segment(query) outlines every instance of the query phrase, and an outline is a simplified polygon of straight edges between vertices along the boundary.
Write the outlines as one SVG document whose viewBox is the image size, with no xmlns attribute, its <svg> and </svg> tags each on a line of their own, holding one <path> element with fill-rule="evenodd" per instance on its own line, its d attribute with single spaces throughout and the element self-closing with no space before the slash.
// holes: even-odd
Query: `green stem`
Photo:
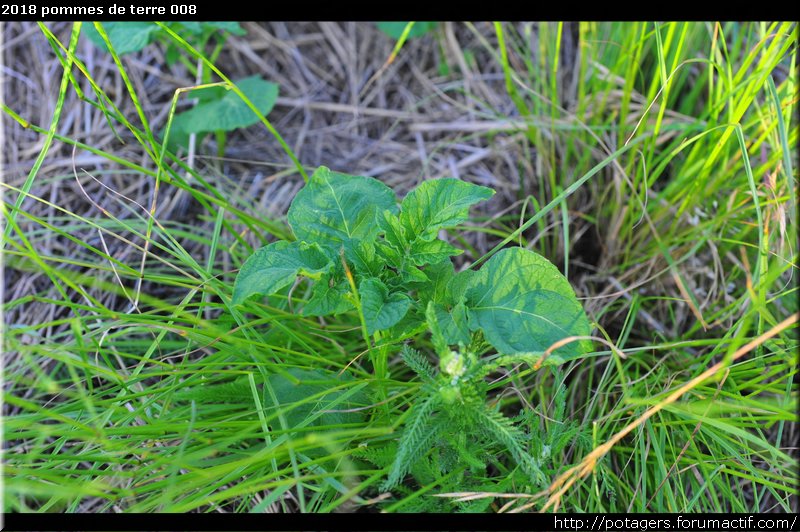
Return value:
<svg viewBox="0 0 800 532">
<path fill-rule="evenodd" d="M 344 248 L 342 247 L 340 251 L 340 257 L 351 291 L 358 314 L 361 326 L 362 337 L 367 347 L 369 359 L 373 365 L 374 374 L 379 386 L 380 400 L 384 401 L 387 397 L 385 381 L 385 375 L 386 355 L 382 352 L 387 348 L 383 347 L 377 357 L 370 339 L 366 322 L 355 281 L 344 256 Z M 378 333 L 375 333 L 377 338 Z"/>
<path fill-rule="evenodd" d="M 77 22 L 73 24 L 66 63 L 60 85 L 58 96 L 52 120 L 41 150 L 22 187 L 22 191 L 8 214 L 9 219 L 12 223 L 6 223 L 3 238 L 3 248 L 10 236 L 13 224 L 16 220 L 20 208 L 32 186 L 34 180 L 42 165 L 56 134 L 57 128 L 64 104 L 71 74 L 73 62 L 73 55 L 78 43 L 82 22 Z M 46 29 L 43 24 L 39 23 L 42 30 Z"/>
<path fill-rule="evenodd" d="M 380 346 L 375 356 L 374 364 L 375 368 L 376 377 L 378 377 L 382 382 L 388 379 L 388 357 L 389 343 L 383 341 L 384 339 L 383 335 L 379 332 L 375 332 L 373 336 L 375 345 Z"/>
<path fill-rule="evenodd" d="M 226 144 L 226 135 L 225 131 L 221 130 L 215 131 L 215 135 L 217 143 L 217 155 L 221 161 L 224 156 Z"/>
<path fill-rule="evenodd" d="M 524 101 L 517 91 L 512 78 L 512 69 L 509 62 L 509 58 L 502 26 L 501 22 L 494 22 L 494 27 L 498 41 L 498 45 L 501 55 L 501 64 L 504 74 L 504 79 L 507 92 L 520 113 L 524 117 L 529 116 L 530 113 Z"/>
<path fill-rule="evenodd" d="M 561 204 L 561 201 L 573 193 L 589 179 L 606 166 L 610 164 L 618 157 L 649 137 L 649 135 L 643 135 L 633 139 L 621 148 L 612 153 L 605 159 L 596 165 L 588 172 L 564 190 L 545 206 L 488 252 L 470 265 L 469 268 L 473 269 L 484 262 L 507 244 L 511 242 L 555 207 Z"/>
<path fill-rule="evenodd" d="M 256 114 L 267 129 L 275 138 L 279 143 L 284 151 L 289 157 L 306 183 L 308 182 L 308 175 L 296 156 L 293 151 L 266 117 L 261 113 L 247 96 L 219 69 L 212 62 L 166 25 L 160 22 L 155 22 L 160 27 L 188 52 L 195 57 L 203 62 L 207 68 L 217 74 L 221 79 L 229 84 L 231 88 L 254 113 Z"/>
</svg>

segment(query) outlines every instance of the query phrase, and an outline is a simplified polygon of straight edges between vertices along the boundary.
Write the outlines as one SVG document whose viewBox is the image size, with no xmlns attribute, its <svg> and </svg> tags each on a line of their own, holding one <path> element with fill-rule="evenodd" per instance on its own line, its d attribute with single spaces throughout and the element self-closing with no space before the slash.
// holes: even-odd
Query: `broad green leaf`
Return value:
<svg viewBox="0 0 800 532">
<path fill-rule="evenodd" d="M 470 340 L 470 334 L 464 300 L 464 295 L 466 288 L 466 282 L 474 272 L 469 269 L 456 275 L 450 259 L 427 266 L 425 273 L 429 279 L 427 286 L 419 290 L 418 294 L 423 301 L 428 300 L 428 305 L 435 316 L 442 336 L 448 345 L 454 345 L 460 342 L 468 344 Z"/>
<path fill-rule="evenodd" d="M 180 21 L 168 25 L 173 29 L 178 29 L 198 35 L 205 31 L 211 31 L 215 30 L 226 31 L 234 35 L 243 35 L 247 33 L 238 22 L 230 21 L 208 21 L 204 22 L 192 21 Z"/>
<path fill-rule="evenodd" d="M 165 51 L 165 62 L 167 66 L 172 66 L 180 59 L 181 55 L 180 49 L 172 42 L 167 44 Z"/>
<path fill-rule="evenodd" d="M 386 264 L 398 270 L 404 269 L 409 255 L 409 244 L 405 236 L 405 231 L 401 225 L 398 216 L 389 210 L 385 210 L 377 215 L 379 230 L 383 235 L 383 239 L 378 241 L 377 250 L 380 256 Z"/>
<path fill-rule="evenodd" d="M 215 36 L 218 42 L 224 42 L 226 31 L 234 35 L 245 35 L 246 31 L 236 22 L 225 21 L 219 22 L 209 22 L 184 21 L 167 23 L 167 27 L 178 34 L 182 36 L 191 44 L 197 48 L 202 48 L 203 41 L 209 36 L 213 35 L 219 29 L 222 35 Z M 182 48 L 177 47 L 174 41 L 170 39 L 166 42 L 165 59 L 168 66 L 174 65 L 178 61 L 182 54 Z"/>
<path fill-rule="evenodd" d="M 202 23 L 197 21 L 178 21 L 171 23 L 167 23 L 168 27 L 177 33 L 185 35 L 186 33 L 199 34 L 202 32 Z"/>
<path fill-rule="evenodd" d="M 433 239 L 439 229 L 454 227 L 468 220 L 470 206 L 476 203 L 490 198 L 494 193 L 492 189 L 472 184 L 457 179 L 447 178 L 425 181 L 409 193 L 402 202 L 400 220 L 409 235 L 427 240 Z"/>
<path fill-rule="evenodd" d="M 393 191 L 378 180 L 369 177 L 355 176 L 334 172 L 326 167 L 320 167 L 312 175 L 308 184 L 297 193 L 289 209 L 288 221 L 298 239 L 318 243 L 329 251 L 329 255 L 338 254 L 340 247 L 344 245 L 347 251 L 352 247 L 352 243 L 358 241 L 373 241 L 378 232 L 377 215 L 385 210 L 397 210 L 396 199 Z"/>
<path fill-rule="evenodd" d="M 198 99 L 198 103 L 191 109 L 173 115 L 168 142 L 168 149 L 175 151 L 179 146 L 187 147 L 191 133 L 204 133 L 218 130 L 229 131 L 241 127 L 246 127 L 258 122 L 258 117 L 233 91 L 220 86 L 215 86 L 195 90 L 190 93 L 190 97 Z M 263 115 L 267 115 L 274 105 L 278 92 L 277 84 L 267 82 L 256 76 L 235 82 Z"/>
<path fill-rule="evenodd" d="M 466 345 L 470 342 L 470 333 L 465 305 L 462 301 L 450 308 L 444 305 L 431 302 L 438 322 L 441 333 L 448 345 L 455 345 L 459 343 Z"/>
<path fill-rule="evenodd" d="M 448 296 L 447 285 L 455 274 L 454 266 L 451 261 L 449 259 L 426 266 L 424 272 L 430 281 L 418 291 L 418 295 L 423 302 L 432 301 L 439 303 L 445 303 L 451 301 Z"/>
<path fill-rule="evenodd" d="M 387 330 L 387 336 L 397 341 L 402 341 L 406 339 L 414 337 L 425 332 L 427 328 L 424 316 L 420 313 L 412 306 L 402 319 L 397 323 Z"/>
<path fill-rule="evenodd" d="M 205 21 L 200 23 L 204 30 L 205 29 L 215 29 L 228 32 L 234 35 L 241 36 L 247 33 L 245 29 L 237 22 L 233 21 Z"/>
<path fill-rule="evenodd" d="M 378 22 L 376 25 L 378 29 L 390 37 L 396 39 L 400 38 L 408 22 L 402 21 L 395 21 L 393 22 Z M 437 26 L 437 22 L 423 22 L 417 21 L 411 29 L 407 37 L 408 38 L 413 38 L 421 36 L 434 30 Z"/>
<path fill-rule="evenodd" d="M 379 279 L 370 278 L 361 282 L 359 286 L 359 295 L 368 333 L 371 334 L 376 331 L 388 329 L 400 321 L 406 314 L 411 304 L 410 298 L 402 293 L 389 294 L 389 290 Z"/>
<path fill-rule="evenodd" d="M 340 279 L 336 279 L 329 274 L 325 274 L 312 288 L 312 295 L 302 310 L 302 314 L 306 316 L 323 316 L 339 314 L 355 308 L 349 297 L 349 286 L 346 280 Z"/>
<path fill-rule="evenodd" d="M 189 401 L 208 402 L 215 401 L 219 403 L 224 402 L 229 404 L 234 403 L 243 403 L 252 401 L 252 392 L 247 377 L 242 377 L 233 381 L 221 382 L 204 382 L 200 385 L 179 389 L 173 396 L 173 400 L 178 401 Z"/>
<path fill-rule="evenodd" d="M 411 245 L 409 257 L 414 264 L 421 266 L 428 264 L 437 263 L 448 259 L 449 257 L 461 254 L 463 251 L 442 240 L 436 239 L 428 241 L 427 240 L 417 239 Z"/>
<path fill-rule="evenodd" d="M 233 305 L 239 304 L 254 295 L 269 295 L 294 282 L 298 275 L 303 275 L 310 278 L 318 279 L 332 267 L 332 262 L 320 249 L 316 244 L 308 244 L 296 241 L 292 242 L 280 241 L 268 245 L 258 250 L 247 259 L 236 278 L 233 291 Z"/>
<path fill-rule="evenodd" d="M 483 330 L 485 338 L 502 354 L 510 354 L 545 351 L 554 343 L 564 338 L 575 335 L 585 336 L 590 334 L 590 325 L 583 309 L 566 278 L 547 260 L 534 252 L 521 248 L 503 249 L 486 262 L 471 282 L 466 294 L 470 328 Z M 579 357 L 592 348 L 590 342 L 584 340 L 572 342 L 557 349 L 550 356 L 550 363 L 559 363 Z"/>
<path fill-rule="evenodd" d="M 471 270 L 465 270 L 457 274 L 455 273 L 453 263 L 448 259 L 441 262 L 428 265 L 425 269 L 425 273 L 429 280 L 428 284 L 419 290 L 418 294 L 423 301 L 430 300 L 440 304 L 453 306 L 458 303 L 464 295 L 467 287 L 472 277 L 478 273 Z"/>
<path fill-rule="evenodd" d="M 405 261 L 402 266 L 397 268 L 396 272 L 392 272 L 388 275 L 384 275 L 383 279 L 391 292 L 407 292 L 412 290 L 416 290 L 428 284 L 429 281 L 426 275 L 410 261 Z"/>
<path fill-rule="evenodd" d="M 401 268 L 403 264 L 405 256 L 405 253 L 399 251 L 393 246 L 389 244 L 384 240 L 378 240 L 375 247 L 379 260 L 384 261 L 387 265 L 397 269 Z"/>
<path fill-rule="evenodd" d="M 146 47 L 157 35 L 162 30 L 154 22 L 103 22 L 103 27 L 116 53 L 120 55 L 136 52 Z M 84 23 L 82 29 L 89 40 L 99 48 L 107 53 L 108 49 L 104 41 L 92 23 Z"/>
<path fill-rule="evenodd" d="M 453 263 L 448 259 L 425 266 L 425 274 L 428 278 L 428 283 L 417 292 L 421 300 L 425 302 L 430 301 L 437 303 L 451 303 L 451 299 L 447 289 L 447 285 L 456 273 Z"/>
<path fill-rule="evenodd" d="M 121 55 L 140 51 L 165 32 L 158 26 L 152 22 L 104 22 L 103 26 L 117 54 Z M 184 21 L 169 23 L 168 26 L 188 39 L 187 33 L 197 37 L 204 31 L 212 31 L 217 30 L 230 32 L 235 35 L 243 35 L 247 33 L 238 22 L 229 21 L 209 22 Z M 91 23 L 84 23 L 82 29 L 89 40 L 102 50 L 108 51 L 103 39 Z"/>
<path fill-rule="evenodd" d="M 363 278 L 372 277 L 378 277 L 382 268 L 381 261 L 376 259 L 375 243 L 367 241 L 359 241 L 356 243 L 349 243 L 344 246 L 351 250 L 347 258 L 352 262 L 358 276 Z"/>
<path fill-rule="evenodd" d="M 410 262 L 408 262 L 403 269 L 399 272 L 403 283 L 427 283 L 428 281 L 427 276 Z"/>
<path fill-rule="evenodd" d="M 225 131 L 230 131 L 255 124 L 259 121 L 258 117 L 240 97 L 232 90 L 227 90 L 221 98 L 205 99 L 191 109 L 180 114 L 185 122 L 184 129 L 190 133 L 200 133 L 220 130 Z M 264 116 L 268 114 L 273 107 L 278 95 L 278 85 L 264 80 L 258 76 L 252 76 L 235 82 L 238 87 Z M 217 90 L 206 94 L 220 94 Z"/>
<path fill-rule="evenodd" d="M 328 391 L 348 381 L 348 379 L 331 373 L 314 370 L 306 370 L 290 367 L 287 372 L 301 382 L 295 382 L 280 374 L 274 374 L 267 377 L 289 428 L 302 426 L 310 418 L 315 417 L 309 426 L 336 425 L 348 423 L 356 423 L 362 420 L 364 415 L 361 411 L 345 412 L 345 411 L 365 406 L 367 402 L 365 395 L 361 391 L 353 393 L 346 389 Z M 271 395 L 265 392 L 264 397 L 268 415 L 272 416 L 276 406 L 271 399 Z M 271 422 L 274 428 L 279 428 L 277 416 Z M 341 399 L 334 407 L 328 406 L 349 393 L 349 397 Z M 315 398 L 309 401 L 310 396 Z"/>
<path fill-rule="evenodd" d="M 169 133 L 169 137 L 167 140 L 167 149 L 168 149 L 174 152 L 180 147 L 186 147 L 188 146 L 191 133 L 187 129 L 187 117 L 185 113 L 176 113 L 173 117 L 170 127 Z M 162 141 L 167 130 L 164 130 L 161 135 Z"/>
<path fill-rule="evenodd" d="M 191 98 L 196 99 L 200 102 L 209 102 L 222 99 L 228 93 L 231 91 L 224 86 L 216 85 L 215 86 L 199 88 L 188 93 Z"/>
<path fill-rule="evenodd" d="M 378 214 L 377 219 L 380 230 L 384 235 L 385 242 L 391 246 L 401 255 L 405 254 L 409 244 L 405 234 L 405 231 L 397 215 L 388 210 Z"/>
<path fill-rule="evenodd" d="M 467 269 L 458 273 L 449 279 L 446 290 L 450 297 L 449 302 L 454 304 L 459 302 L 465 295 L 467 290 L 479 272 Z"/>
</svg>

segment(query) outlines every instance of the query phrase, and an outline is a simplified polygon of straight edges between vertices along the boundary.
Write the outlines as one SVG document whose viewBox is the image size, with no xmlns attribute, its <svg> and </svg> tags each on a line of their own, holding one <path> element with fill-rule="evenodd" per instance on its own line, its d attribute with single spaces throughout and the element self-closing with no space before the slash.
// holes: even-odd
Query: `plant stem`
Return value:
<svg viewBox="0 0 800 532">
<path fill-rule="evenodd" d="M 385 385 L 385 362 L 386 356 L 383 352 L 386 348 L 381 348 L 381 354 L 376 357 L 369 335 L 358 292 L 353 276 L 346 261 L 344 254 L 344 246 L 340 250 L 340 257 L 353 297 L 353 301 L 356 307 L 360 321 L 362 336 L 367 347 L 369 358 L 373 366 L 374 375 L 379 385 L 379 393 L 380 401 L 384 401 L 387 397 Z"/>
</svg>

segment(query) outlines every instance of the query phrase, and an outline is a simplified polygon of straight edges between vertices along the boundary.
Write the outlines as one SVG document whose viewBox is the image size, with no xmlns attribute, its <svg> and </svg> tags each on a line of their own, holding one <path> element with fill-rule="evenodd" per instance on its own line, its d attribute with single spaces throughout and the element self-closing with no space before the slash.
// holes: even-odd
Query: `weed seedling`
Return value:
<svg viewBox="0 0 800 532">
<path fill-rule="evenodd" d="M 188 147 L 191 134 L 197 134 L 201 137 L 213 132 L 218 144 L 217 155 L 223 157 L 226 143 L 226 133 L 255 124 L 259 121 L 258 117 L 237 94 L 223 86 L 212 86 L 192 91 L 192 97 L 196 99 L 196 106 L 170 117 L 172 121 L 167 145 L 171 151 Z M 210 71 L 192 63 L 163 28 L 151 22 L 107 22 L 102 25 L 115 52 L 122 55 L 140 51 L 151 43 L 160 42 L 165 48 L 165 58 L 168 66 L 180 61 L 202 85 L 212 84 L 212 76 Z M 203 50 L 210 44 L 214 45 L 209 59 L 214 62 L 222 50 L 229 34 L 241 36 L 247 32 L 237 22 L 186 21 L 168 23 L 166 27 L 183 35 L 194 48 Z M 250 99 L 261 114 L 266 115 L 271 111 L 278 96 L 278 85 L 267 81 L 258 76 L 252 76 L 236 81 L 237 86 Z M 90 41 L 107 52 L 108 46 L 97 30 L 90 24 L 86 24 L 83 31 Z"/>
</svg>

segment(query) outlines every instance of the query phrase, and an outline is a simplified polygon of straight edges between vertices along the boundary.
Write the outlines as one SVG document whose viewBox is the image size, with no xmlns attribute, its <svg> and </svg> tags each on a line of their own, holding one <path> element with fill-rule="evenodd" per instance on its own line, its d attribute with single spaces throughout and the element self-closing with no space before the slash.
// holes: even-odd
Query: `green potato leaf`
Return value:
<svg viewBox="0 0 800 532">
<path fill-rule="evenodd" d="M 409 261 L 399 272 L 401 281 L 401 285 L 407 285 L 410 290 L 413 286 L 417 286 L 417 283 L 427 283 L 429 278 Z"/>
<path fill-rule="evenodd" d="M 332 259 L 338 256 L 339 248 L 344 246 L 346 251 L 350 251 L 356 241 L 373 242 L 378 233 L 377 215 L 385 210 L 397 210 L 396 197 L 391 189 L 379 181 L 369 177 L 355 176 L 334 172 L 326 167 L 320 167 L 312 175 L 308 184 L 297 193 L 289 209 L 288 220 L 296 237 L 300 240 L 317 243 L 327 250 Z"/>
<path fill-rule="evenodd" d="M 191 109 L 173 115 L 168 138 L 168 149 L 175 151 L 179 147 L 187 147 L 192 133 L 206 133 L 212 131 L 231 131 L 240 127 L 247 127 L 258 122 L 259 118 L 236 93 L 221 86 L 214 86 L 195 90 L 190 93 L 191 97 L 197 99 L 198 103 Z M 267 82 L 257 76 L 239 80 L 236 84 L 263 115 L 267 115 L 273 107 L 278 95 L 278 84 Z"/>
<path fill-rule="evenodd" d="M 448 302 L 451 304 L 457 304 L 465 295 L 467 290 L 479 272 L 467 269 L 456 274 L 447 281 L 447 286 L 446 291 L 449 296 Z"/>
<path fill-rule="evenodd" d="M 318 245 L 295 241 L 295 242 L 278 241 L 261 248 L 248 258 L 242 267 L 236 279 L 233 290 L 233 305 L 240 304 L 250 297 L 256 295 L 269 295 L 294 282 L 298 274 L 314 279 L 319 279 L 322 275 L 330 270 L 333 265 L 332 261 L 321 251 Z"/>
<path fill-rule="evenodd" d="M 247 33 L 238 22 L 232 21 L 207 21 L 203 22 L 193 21 L 181 21 L 170 24 L 173 29 L 186 31 L 198 35 L 206 31 L 211 32 L 215 30 L 226 31 L 234 35 L 243 35 Z"/>
<path fill-rule="evenodd" d="M 378 22 L 376 25 L 378 29 L 390 37 L 396 39 L 400 38 L 408 22 L 402 21 L 398 21 L 390 22 L 386 21 L 384 22 Z M 426 34 L 434 30 L 438 23 L 436 22 L 423 22 L 417 21 L 409 32 L 407 38 L 415 38 Z"/>
<path fill-rule="evenodd" d="M 185 131 L 192 133 L 198 133 L 216 131 L 230 131 L 255 124 L 259 121 L 258 117 L 250 108 L 233 90 L 228 90 L 219 98 L 201 100 L 195 107 L 180 114 L 183 118 Z M 252 76 L 235 82 L 238 87 L 264 116 L 273 108 L 278 95 L 278 85 L 264 80 L 258 76 Z M 221 94 L 217 91 L 207 94 Z"/>
<path fill-rule="evenodd" d="M 118 55 L 122 55 L 139 51 L 146 47 L 163 30 L 153 22 L 106 22 L 102 25 L 114 50 Z M 105 42 L 92 23 L 84 23 L 82 29 L 89 40 L 100 49 L 109 52 Z"/>
<path fill-rule="evenodd" d="M 332 389 L 349 381 L 346 377 L 327 372 L 290 368 L 286 372 L 300 382 L 295 382 L 280 374 L 273 374 L 268 377 L 270 385 L 278 401 L 278 406 L 273 403 L 270 394 L 264 393 L 264 399 L 268 415 L 272 415 L 276 407 L 281 409 L 289 429 L 297 428 L 305 425 L 312 426 L 327 426 L 361 422 L 365 415 L 358 409 L 368 404 L 366 395 L 358 389 Z M 273 423 L 277 426 L 278 421 L 275 417 Z"/>
<path fill-rule="evenodd" d="M 326 274 L 316 283 L 312 289 L 312 296 L 303 308 L 301 313 L 305 316 L 323 316 L 339 314 L 355 308 L 349 297 L 349 286 L 346 280 L 342 279 L 337 279 L 330 274 Z"/>
<path fill-rule="evenodd" d="M 470 340 L 470 333 L 465 305 L 462 301 L 450 308 L 431 302 L 432 307 L 438 322 L 442 336 L 448 345 L 455 345 L 461 343 L 465 345 L 469 344 Z"/>
<path fill-rule="evenodd" d="M 408 235 L 413 235 L 424 240 L 433 240 L 440 229 L 455 227 L 468 219 L 470 206 L 478 202 L 488 199 L 495 194 L 492 189 L 451 178 L 424 181 L 405 197 L 401 205 L 400 222 L 406 229 Z"/>
<path fill-rule="evenodd" d="M 397 253 L 401 255 L 406 253 L 409 244 L 406 237 L 404 229 L 397 215 L 388 210 L 378 214 L 377 219 L 380 230 L 383 233 L 385 242 L 390 246 L 395 249 Z"/>
<path fill-rule="evenodd" d="M 426 328 L 425 317 L 412 306 L 402 319 L 397 323 L 387 330 L 386 335 L 391 338 L 401 341 L 405 339 L 413 337 L 424 332 Z"/>
<path fill-rule="evenodd" d="M 202 28 L 209 30 L 213 29 L 222 31 L 226 31 L 234 35 L 241 36 L 247 33 L 245 29 L 237 22 L 233 21 L 206 21 L 200 23 Z"/>
<path fill-rule="evenodd" d="M 585 336 L 591 333 L 589 322 L 567 279 L 547 260 L 534 252 L 521 248 L 509 248 L 500 251 L 486 262 L 474 278 L 466 292 L 469 322 L 471 330 L 482 329 L 486 339 L 499 353 L 508 355 L 531 352 L 542 352 L 561 339 L 574 335 Z M 556 364 L 578 358 L 591 349 L 591 343 L 585 340 L 570 343 L 555 350 L 548 358 L 549 363 Z"/>
<path fill-rule="evenodd" d="M 406 294 L 400 293 L 389 294 L 389 289 L 379 279 L 369 278 L 361 282 L 359 286 L 359 295 L 366 325 L 369 334 L 382 330 L 386 330 L 399 322 L 407 313 L 411 305 L 411 300 Z"/>
<path fill-rule="evenodd" d="M 139 51 L 158 38 L 166 34 L 159 26 L 152 22 L 131 22 L 104 22 L 103 26 L 116 53 L 122 55 Z M 196 37 L 205 31 L 210 32 L 217 30 L 230 32 L 235 35 L 243 35 L 247 33 L 237 22 L 227 21 L 211 22 L 184 21 L 168 23 L 169 27 L 186 38 L 188 33 Z M 84 23 L 82 30 L 90 41 L 101 50 L 108 52 L 106 44 L 92 23 Z"/>
<path fill-rule="evenodd" d="M 451 256 L 455 256 L 463 253 L 463 250 L 459 249 L 444 241 L 436 239 L 428 241 L 427 240 L 417 239 L 411 244 L 409 256 L 412 262 L 416 265 L 421 266 L 440 262 L 446 260 Z"/>
<path fill-rule="evenodd" d="M 376 258 L 376 250 L 375 243 L 367 241 L 359 241 L 355 243 L 348 243 L 345 247 L 352 251 L 347 258 L 351 261 L 355 269 L 356 275 L 363 278 L 372 277 L 378 277 L 382 269 L 381 261 Z"/>
<path fill-rule="evenodd" d="M 472 270 L 465 270 L 456 274 L 452 262 L 448 260 L 428 265 L 424 271 L 429 281 L 426 286 L 422 287 L 418 293 L 420 298 L 424 301 L 431 301 L 445 305 L 455 305 L 463 298 L 467 288 L 470 284 L 473 277 L 479 273 Z"/>
<path fill-rule="evenodd" d="M 173 117 L 170 127 L 169 134 L 167 141 L 167 149 L 168 149 L 174 152 L 180 147 L 188 147 L 191 133 L 187 128 L 187 116 L 183 113 L 176 113 Z M 162 140 L 167 131 L 164 131 L 161 136 Z"/>
<path fill-rule="evenodd" d="M 427 312 L 433 314 L 427 317 L 429 322 L 435 321 L 442 337 L 448 345 L 455 345 L 460 342 L 466 345 L 470 342 L 470 334 L 464 296 L 467 284 L 472 275 L 478 273 L 469 270 L 456 274 L 450 259 L 427 266 L 425 273 L 429 280 L 428 284 L 418 291 L 420 298 L 429 303 Z"/>
<path fill-rule="evenodd" d="M 445 260 L 440 262 L 431 264 L 426 267 L 424 272 L 429 282 L 418 290 L 418 294 L 421 300 L 427 304 L 428 301 L 445 304 L 451 302 L 447 288 L 448 282 L 452 279 L 455 274 L 454 266 L 450 260 Z"/>
</svg>

